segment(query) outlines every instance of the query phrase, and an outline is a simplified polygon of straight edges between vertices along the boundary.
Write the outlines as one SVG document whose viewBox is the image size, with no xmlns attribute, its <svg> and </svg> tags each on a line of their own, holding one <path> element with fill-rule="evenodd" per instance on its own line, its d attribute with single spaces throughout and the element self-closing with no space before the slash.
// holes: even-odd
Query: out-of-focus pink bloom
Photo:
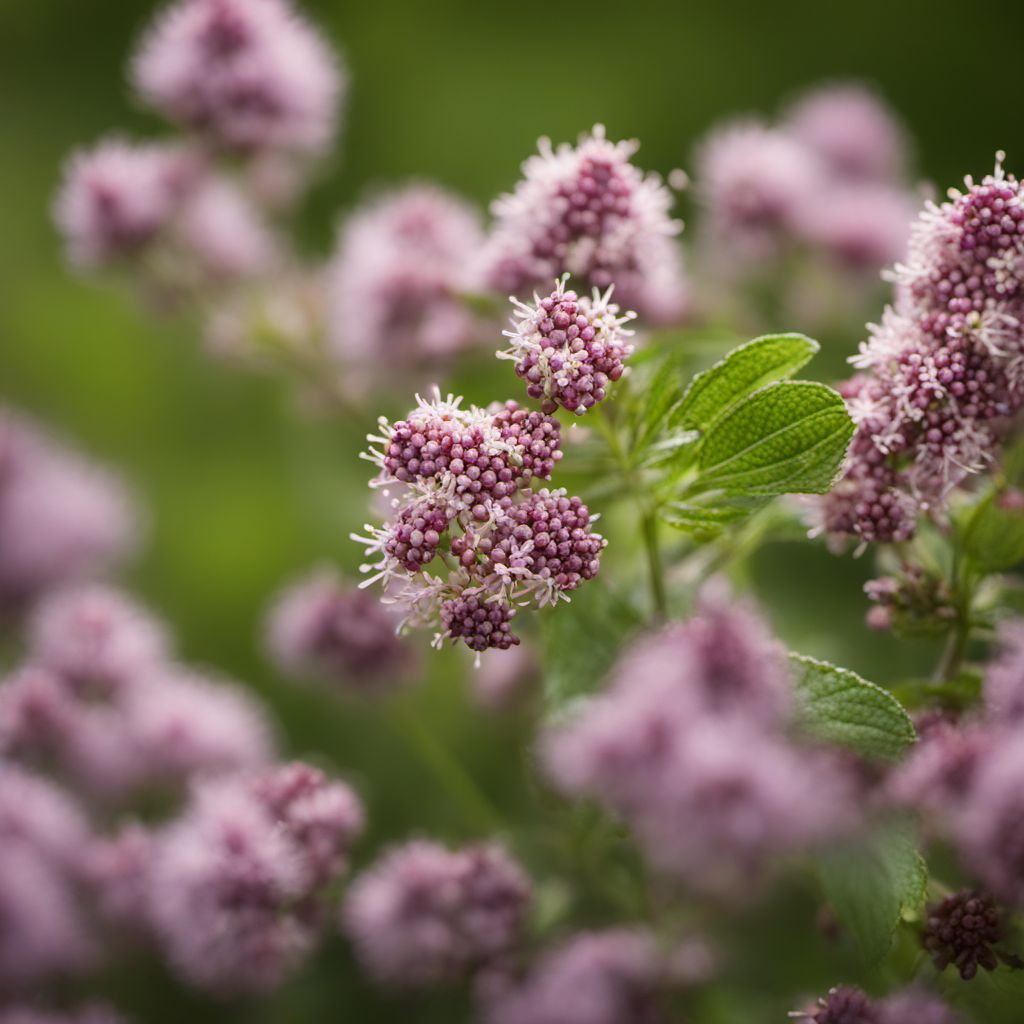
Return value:
<svg viewBox="0 0 1024 1024">
<path fill-rule="evenodd" d="M 125 691 L 153 674 L 169 657 L 169 641 L 163 624 L 126 595 L 110 587 L 97 584 L 79 584 L 64 588 L 46 596 L 28 621 L 28 654 L 34 664 L 60 677 L 72 692 L 81 693 L 83 698 L 106 698 Z"/>
<path fill-rule="evenodd" d="M 193 182 L 197 169 L 195 158 L 182 148 L 159 144 L 142 145 L 115 138 L 102 142 L 93 149 L 76 153 L 66 165 L 62 187 L 54 205 L 54 219 L 65 241 L 70 262 L 81 267 L 96 267 L 136 255 L 164 230 Z"/>
<path fill-rule="evenodd" d="M 26 604 L 54 586 L 91 575 L 122 560 L 134 547 L 138 531 L 136 511 L 122 484 L 106 471 L 66 451 L 8 409 L 0 408 L 0 603 Z"/>
<path fill-rule="evenodd" d="M 160 13 L 142 40 L 132 63 L 132 78 L 143 100 L 175 122 L 192 129 L 218 146 L 244 151 L 283 150 L 315 155 L 325 151 L 332 138 L 336 111 L 345 82 L 341 66 L 314 27 L 297 14 L 289 0 L 179 0 Z"/>
<path fill-rule="evenodd" d="M 389 691 L 410 680 L 411 651 L 396 634 L 399 618 L 390 607 L 381 603 L 377 597 L 354 585 L 345 585 L 334 570 L 325 568 L 309 573 L 278 596 L 268 616 L 267 643 L 270 654 L 283 671 L 331 684 L 341 691 L 369 694 Z"/>
<path fill-rule="evenodd" d="M 279 260 L 280 255 L 278 242 L 260 213 L 238 186 L 221 176 L 209 174 L 203 177 L 182 204 L 174 223 L 175 242 L 181 251 L 181 258 L 195 260 L 205 274 L 222 281 L 255 276 L 269 272 Z"/>
<path fill-rule="evenodd" d="M 642 931 L 623 929 L 579 933 L 543 955 L 523 983 L 498 996 L 486 1007 L 485 1018 L 488 1024 L 633 1024 L 665 1024 L 670 1019 L 663 995 L 669 981 L 666 959 L 651 936 Z"/>
<path fill-rule="evenodd" d="M 429 184 L 413 184 L 379 197 L 357 210 L 341 227 L 335 254 L 328 272 L 328 329 L 330 346 L 342 364 L 365 378 L 378 379 L 450 356 L 474 340 L 474 315 L 459 297 L 479 256 L 482 234 L 477 212 L 461 199 Z"/>
<path fill-rule="evenodd" d="M 883 999 L 877 1004 L 878 1024 L 965 1024 L 964 1018 L 937 995 L 922 989 L 912 987 L 900 991 Z"/>
<path fill-rule="evenodd" d="M 77 807 L 57 788 L 8 764 L 0 775 L 0 921 L 0 987 L 11 989 L 86 966 L 95 952 L 80 912 L 75 883 L 80 857 L 89 837 L 87 826 Z"/>
<path fill-rule="evenodd" d="M 786 130 L 825 159 L 834 171 L 854 179 L 895 180 L 904 174 L 908 149 L 905 134 L 890 108 L 871 90 L 857 83 L 840 83 L 811 91 L 802 97 L 791 107 L 783 124 Z"/>
<path fill-rule="evenodd" d="M 953 831 L 957 845 L 968 866 L 988 889 L 998 898 L 1014 908 L 1024 907 L 1024 735 L 1012 734 L 1001 741 L 982 758 L 975 776 L 970 798 L 955 816 Z"/>
<path fill-rule="evenodd" d="M 798 234 L 808 206 L 827 184 L 820 158 L 784 132 L 753 120 L 742 120 L 716 128 L 698 148 L 696 156 L 696 189 L 705 210 L 703 225 L 706 244 L 714 261 L 724 264 L 749 263 L 778 255 L 781 246 Z"/>
<path fill-rule="evenodd" d="M 1000 650 L 998 655 L 989 665 L 986 672 L 984 694 L 986 714 L 995 725 L 1014 724 L 1024 722 L 1024 620 L 1015 619 L 1002 624 L 999 631 Z"/>
<path fill-rule="evenodd" d="M 680 317 L 686 305 L 686 289 L 679 250 L 674 238 L 683 226 L 669 216 L 674 198 L 657 175 L 643 173 L 630 162 L 639 145 L 634 141 L 610 142 L 599 124 L 574 147 L 566 144 L 553 148 L 549 139 L 541 138 L 538 152 L 523 164 L 524 176 L 512 194 L 503 195 L 491 205 L 495 220 L 482 260 L 485 286 L 521 296 L 569 272 L 587 288 L 606 289 L 614 283 L 619 301 L 638 310 L 648 322 L 666 322 Z"/>
<path fill-rule="evenodd" d="M 539 681 L 540 671 L 535 654 L 529 646 L 521 644 L 508 649 L 491 651 L 472 672 L 470 680 L 472 694 L 477 703 L 488 711 L 504 711 L 513 706 L 535 689 Z"/>
<path fill-rule="evenodd" d="M 129 823 L 111 836 L 103 836 L 92 841 L 84 852 L 81 874 L 101 922 L 117 931 L 135 936 L 148 933 L 150 926 L 149 904 L 150 868 L 155 848 L 155 838 L 150 830 L 136 823 Z"/>
<path fill-rule="evenodd" d="M 272 734 L 266 714 L 260 704 L 240 686 L 219 678 L 210 678 L 194 672 L 168 668 L 129 694 L 124 708 L 125 730 L 134 758 L 139 783 L 180 785 L 190 779 L 229 774 L 261 766 L 270 760 L 273 750 Z"/>
<path fill-rule="evenodd" d="M 110 1006 L 97 1003 L 90 1003 L 72 1010 L 46 1010 L 27 1005 L 21 1006 L 10 1006 L 0 1009 L 0 1024 L 128 1024 L 128 1020 Z"/>
<path fill-rule="evenodd" d="M 459 980 L 472 970 L 486 967 L 508 954 L 518 942 L 530 897 L 530 886 L 520 867 L 498 847 L 489 845 L 473 846 L 454 852 L 432 842 L 421 840 L 390 850 L 353 883 L 345 904 L 343 924 L 364 967 L 376 981 L 405 988 Z"/>
<path fill-rule="evenodd" d="M 201 788 L 188 812 L 168 828 L 157 844 L 151 870 L 150 903 L 154 927 L 170 963 L 186 983 L 221 993 L 270 991 L 279 985 L 311 947 L 316 932 L 301 915 L 300 903 L 306 894 L 307 880 L 304 866 L 291 841 L 243 784 L 223 782 Z"/>
</svg>

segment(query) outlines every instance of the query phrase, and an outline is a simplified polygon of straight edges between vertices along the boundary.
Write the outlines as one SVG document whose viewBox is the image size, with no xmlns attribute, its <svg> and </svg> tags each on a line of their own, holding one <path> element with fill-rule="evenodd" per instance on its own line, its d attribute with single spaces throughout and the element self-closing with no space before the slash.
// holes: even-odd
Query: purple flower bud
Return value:
<svg viewBox="0 0 1024 1024">
<path fill-rule="evenodd" d="M 992 972 L 998 965 L 998 958 L 990 946 L 1002 940 L 1002 929 L 999 910 L 989 895 L 972 890 L 961 890 L 929 907 L 922 942 L 939 972 L 953 964 L 963 980 L 971 980 L 980 967 Z"/>
</svg>

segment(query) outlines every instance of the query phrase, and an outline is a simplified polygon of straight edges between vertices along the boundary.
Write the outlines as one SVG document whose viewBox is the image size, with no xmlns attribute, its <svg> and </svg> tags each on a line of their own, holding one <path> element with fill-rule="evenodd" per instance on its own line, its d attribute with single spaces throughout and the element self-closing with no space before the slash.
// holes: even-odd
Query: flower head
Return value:
<svg viewBox="0 0 1024 1024">
<path fill-rule="evenodd" d="M 513 321 L 514 330 L 504 332 L 511 341 L 510 348 L 498 355 L 514 360 L 516 373 L 525 380 L 530 397 L 541 400 L 543 411 L 550 413 L 561 407 L 578 414 L 584 413 L 605 398 L 609 384 L 619 380 L 625 371 L 624 361 L 634 350 L 628 339 L 633 333 L 623 327 L 636 315 L 631 312 L 619 317 L 619 307 L 610 302 L 611 286 L 603 295 L 595 289 L 592 299 L 578 297 L 575 291 L 565 289 L 566 277 L 557 280 L 554 292 L 542 299 L 535 295 L 533 306 L 514 300 L 516 315 Z"/>
<path fill-rule="evenodd" d="M 131 66 L 133 82 L 144 101 L 176 123 L 194 130 L 220 147 L 245 151 L 276 150 L 318 155 L 331 141 L 335 113 L 345 81 L 339 63 L 316 30 L 295 12 L 289 0 L 178 0 L 159 14 L 142 40 Z"/>
<path fill-rule="evenodd" d="M 548 139 L 540 139 L 539 152 L 523 165 L 524 177 L 512 194 L 503 196 L 492 205 L 495 223 L 483 255 L 486 285 L 498 291 L 520 294 L 570 272 L 587 286 L 604 290 L 614 283 L 624 301 L 636 306 L 650 320 L 676 320 L 685 306 L 685 290 L 679 253 L 673 238 L 683 226 L 669 217 L 674 197 L 656 175 L 646 175 L 629 162 L 639 146 L 634 142 L 610 142 L 599 124 L 575 146 L 562 145 L 554 149 Z"/>
<path fill-rule="evenodd" d="M 531 889 L 521 869 L 498 846 L 484 845 L 453 851 L 423 839 L 392 849 L 353 883 L 344 908 L 343 924 L 365 969 L 378 981 L 408 988 L 457 980 L 469 972 L 488 965 L 510 952 L 520 937 Z"/>
<path fill-rule="evenodd" d="M 998 967 L 998 959 L 990 946 L 1001 941 L 1002 933 L 999 910 L 989 895 L 971 890 L 961 890 L 929 907 L 925 929 L 922 939 L 924 947 L 931 956 L 937 970 L 942 971 L 952 963 L 964 981 L 974 977 L 980 967 L 990 971 Z"/>
</svg>

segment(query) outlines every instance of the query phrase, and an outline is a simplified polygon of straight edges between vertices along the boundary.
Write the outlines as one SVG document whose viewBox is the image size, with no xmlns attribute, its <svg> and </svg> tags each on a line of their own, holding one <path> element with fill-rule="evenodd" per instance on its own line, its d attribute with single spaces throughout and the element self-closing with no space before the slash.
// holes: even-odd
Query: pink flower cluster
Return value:
<svg viewBox="0 0 1024 1024">
<path fill-rule="evenodd" d="M 636 316 L 631 312 L 619 317 L 619 307 L 610 302 L 613 285 L 603 294 L 595 291 L 592 299 L 579 297 L 574 291 L 565 289 L 566 278 L 561 278 L 553 293 L 542 299 L 535 295 L 533 306 L 513 299 L 516 311 L 512 330 L 504 332 L 511 342 L 509 349 L 499 353 L 499 357 L 514 360 L 516 374 L 525 380 L 529 397 L 542 402 L 542 410 L 550 414 L 560 407 L 581 415 L 606 398 L 608 386 L 621 378 L 625 371 L 624 360 L 632 353 L 631 332 L 623 326 Z"/>
<path fill-rule="evenodd" d="M 345 584 L 333 569 L 323 568 L 311 572 L 282 592 L 276 599 L 268 615 L 267 644 L 271 657 L 282 671 L 300 678 L 326 683 L 340 690 L 369 695 L 388 691 L 409 681 L 412 664 L 411 651 L 396 633 L 399 619 L 394 610 L 355 585 Z"/>
<path fill-rule="evenodd" d="M 637 640 L 620 659 L 607 689 L 584 705 L 574 718 L 548 732 L 542 751 L 548 772 L 561 791 L 591 798 L 626 820 L 653 865 L 698 890 L 725 895 L 739 888 L 747 892 L 772 860 L 834 836 L 851 823 L 851 784 L 833 760 L 794 744 L 785 734 L 791 718 L 788 672 L 784 654 L 753 610 L 730 602 L 723 591 L 708 591 L 693 618 Z"/>
<path fill-rule="evenodd" d="M 138 514 L 123 484 L 106 471 L 68 451 L 31 423 L 7 408 L 0 407 L 0 608 L 28 606 L 45 591 L 64 582 L 86 578 L 123 560 L 134 549 L 138 531 Z"/>
<path fill-rule="evenodd" d="M 275 764 L 269 725 L 260 705 L 242 689 L 175 664 L 164 627 L 143 609 L 111 587 L 91 583 L 54 591 L 41 601 L 28 620 L 26 662 L 0 683 L 0 751 L 6 763 L 0 782 L 0 916 L 17 926 L 0 929 L 0 990 L 17 989 L 90 968 L 117 951 L 118 934 L 155 945 L 185 982 L 218 993 L 266 991 L 280 983 L 312 946 L 326 922 L 328 892 L 345 870 L 348 848 L 362 829 L 363 808 L 348 786 L 303 763 Z"/>
<path fill-rule="evenodd" d="M 397 367 L 428 366 L 461 350 L 474 340 L 475 318 L 458 294 L 467 288 L 483 239 L 479 216 L 468 203 L 434 186 L 415 184 L 376 198 L 353 213 L 340 228 L 336 250 L 328 270 L 328 344 L 341 362 L 361 377 L 379 378 L 381 372 L 392 375 Z"/>
<path fill-rule="evenodd" d="M 354 881 L 344 905 L 343 924 L 366 971 L 380 983 L 406 988 L 458 981 L 476 972 L 496 967 L 512 954 L 522 937 L 532 889 L 522 869 L 497 845 L 477 845 L 454 851 L 424 839 L 391 849 Z"/>
<path fill-rule="evenodd" d="M 1024 198 L 1019 181 L 999 166 L 979 182 L 967 179 L 965 192 L 953 191 L 942 205 L 929 204 L 912 229 L 909 259 L 894 270 L 895 300 L 852 361 L 863 372 L 845 387 L 849 408 L 858 425 L 844 477 L 823 503 L 823 525 L 831 534 L 881 542 L 904 540 L 913 535 L 920 512 L 938 512 L 947 493 L 969 475 L 991 463 L 1009 419 L 1020 409 L 1024 340 Z"/>
<path fill-rule="evenodd" d="M 964 1024 L 964 1019 L 939 997 L 922 988 L 911 987 L 897 992 L 880 1000 L 872 1000 L 863 990 L 843 984 L 832 989 L 808 1010 L 792 1013 L 790 1017 L 806 1021 L 810 1024 L 910 1024 Z"/>
<path fill-rule="evenodd" d="M 635 141 L 614 143 L 606 138 L 604 127 L 599 124 L 574 147 L 566 144 L 554 149 L 547 138 L 540 139 L 539 152 L 523 164 L 524 177 L 513 193 L 500 197 L 492 206 L 495 220 L 483 254 L 485 286 L 518 295 L 570 272 L 587 286 L 605 290 L 614 282 L 623 300 L 636 307 L 651 323 L 677 320 L 686 307 L 686 289 L 679 250 L 674 239 L 683 226 L 669 217 L 674 197 L 656 175 L 642 173 L 629 161 L 639 147 Z"/>
<path fill-rule="evenodd" d="M 948 837 L 959 852 L 965 868 L 994 897 L 1012 908 L 1024 908 L 1024 623 L 1014 620 L 1001 627 L 1002 652 L 989 668 L 985 682 L 983 715 L 958 721 L 943 719 L 931 725 L 922 735 L 920 744 L 889 782 L 889 793 L 897 803 L 911 806 L 920 813 L 932 832 Z M 961 969 L 971 965 L 953 954 L 944 958 Z M 948 915 L 955 908 L 947 907 L 941 913 Z M 978 959 L 982 967 L 992 962 Z"/>
<path fill-rule="evenodd" d="M 418 407 L 396 425 L 380 420 L 381 434 L 369 436 L 376 445 L 366 456 L 382 470 L 372 485 L 386 488 L 401 484 L 404 494 L 392 500 L 394 520 L 380 528 L 367 525 L 368 537 L 352 536 L 379 560 L 363 567 L 386 586 L 385 601 L 401 604 L 407 625 L 439 627 L 435 644 L 446 638 L 464 642 L 471 650 L 506 649 L 520 642 L 510 626 L 518 603 L 552 604 L 597 574 L 605 540 L 591 529 L 593 518 L 581 500 L 560 490 L 533 489 L 534 482 L 548 478 L 561 455 L 559 422 L 549 414 L 521 409 L 514 401 L 484 409 L 461 406 L 461 399 L 437 397 L 431 403 L 420 399 Z M 427 570 L 436 559 L 445 563 L 447 576 Z"/>
<path fill-rule="evenodd" d="M 752 119 L 733 122 L 714 130 L 698 148 L 696 186 L 705 210 L 702 242 L 716 270 L 729 275 L 749 271 L 798 247 L 827 258 L 843 269 L 873 273 L 902 256 L 914 205 L 904 181 L 906 145 L 901 130 L 880 100 L 862 86 L 842 84 L 819 89 L 799 99 L 777 126 Z"/>
</svg>

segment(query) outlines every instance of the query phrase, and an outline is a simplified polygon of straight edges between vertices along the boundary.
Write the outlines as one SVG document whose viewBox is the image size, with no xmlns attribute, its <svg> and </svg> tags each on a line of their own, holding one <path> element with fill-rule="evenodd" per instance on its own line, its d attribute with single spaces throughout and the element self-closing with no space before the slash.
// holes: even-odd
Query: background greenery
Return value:
<svg viewBox="0 0 1024 1024">
<path fill-rule="evenodd" d="M 468 834 L 463 820 L 375 712 L 296 688 L 275 676 L 259 654 L 260 619 L 268 596 L 286 577 L 325 557 L 354 569 L 360 554 L 345 537 L 364 520 L 366 464 L 356 457 L 366 425 L 315 419 L 296 411 L 282 386 L 208 361 L 189 329 L 154 321 L 124 296 L 66 272 L 49 219 L 49 206 L 66 152 L 113 129 L 152 134 L 162 128 L 133 107 L 125 86 L 125 56 L 154 5 L 130 0 L 0 0 L 0 397 L 53 424 L 131 477 L 151 514 L 149 542 L 129 582 L 174 624 L 184 656 L 242 678 L 273 703 L 287 748 L 332 763 L 355 779 L 369 803 L 373 831 L 364 854 L 381 839 L 426 830 L 454 838 Z M 1011 170 L 1024 166 L 1019 57 L 1024 9 L 1012 4 L 985 11 L 951 3 L 616 4 L 310 2 L 305 5 L 345 53 L 353 79 L 339 154 L 303 210 L 303 243 L 317 253 L 329 247 L 336 218 L 373 185 L 415 177 L 439 180 L 482 204 L 512 185 L 540 133 L 567 140 L 600 119 L 613 137 L 641 138 L 640 165 L 664 171 L 687 165 L 694 140 L 723 115 L 772 109 L 794 92 L 824 78 L 854 76 L 875 83 L 907 120 L 916 144 L 915 169 L 944 188 L 968 172 L 985 173 L 997 148 L 1007 148 Z M 934 652 L 867 633 L 860 585 L 872 567 L 805 544 L 774 544 L 760 554 L 753 573 L 769 614 L 791 647 L 841 663 L 888 684 L 930 662 Z M 409 701 L 513 820 L 532 808 L 524 720 L 493 721 L 465 701 L 463 658 L 430 654 L 430 679 Z M 773 1021 L 791 1002 L 794 991 L 816 991 L 856 970 L 815 941 L 810 893 L 794 893 L 788 904 L 806 934 L 799 948 L 780 949 L 781 921 L 766 910 L 750 960 L 735 967 L 747 995 L 706 1009 L 708 1020 Z M 340 941 L 266 1008 L 233 1007 L 240 1020 L 400 1019 L 411 1007 L 369 992 L 356 977 Z M 144 1021 L 180 1020 L 185 1007 L 155 972 L 111 980 Z M 413 1003 L 417 1021 L 462 1019 L 442 998 Z M 821 338 L 833 367 L 857 339 Z M 225 1019 L 226 1010 L 206 1007 L 211 1019 Z"/>
</svg>

